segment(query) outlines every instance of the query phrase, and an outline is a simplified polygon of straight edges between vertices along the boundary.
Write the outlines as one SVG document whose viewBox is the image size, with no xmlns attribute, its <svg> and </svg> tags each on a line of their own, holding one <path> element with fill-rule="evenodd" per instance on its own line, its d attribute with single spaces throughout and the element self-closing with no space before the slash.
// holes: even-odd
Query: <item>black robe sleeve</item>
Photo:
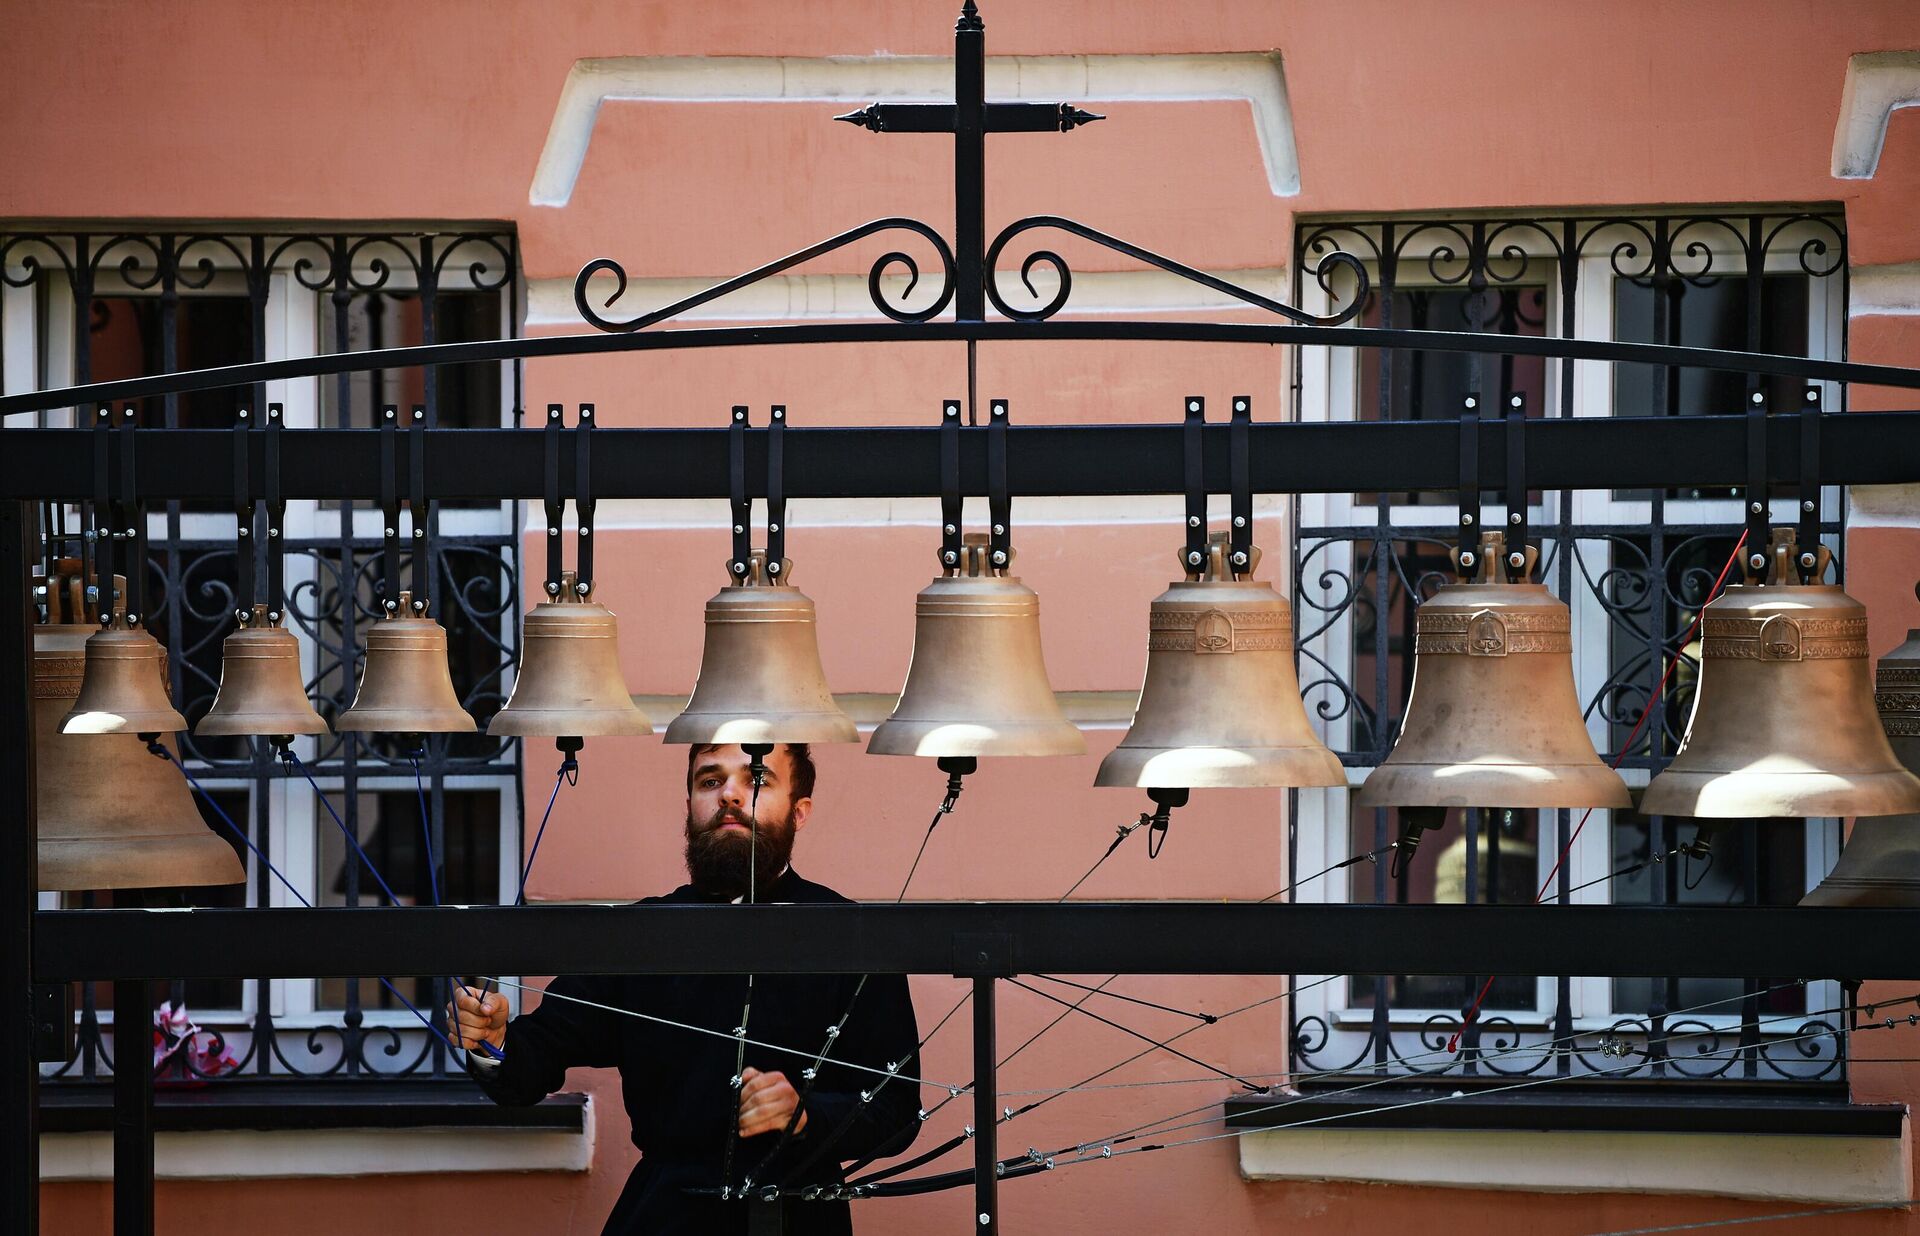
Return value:
<svg viewBox="0 0 1920 1236">
<path fill-rule="evenodd" d="M 899 1153 L 911 1145 L 920 1128 L 919 1062 L 917 1026 L 906 977 L 899 975 L 872 975 L 843 1032 L 845 1040 L 822 1069 L 816 1088 L 807 1101 L 808 1126 L 793 1148 L 799 1157 L 807 1157 L 838 1133 L 828 1152 L 835 1164 L 857 1158 L 882 1157 Z M 834 1059 L 854 1062 L 872 1069 L 884 1069 L 896 1063 L 899 1076 L 888 1080 L 877 1074 L 833 1066 Z M 862 1091 L 871 1097 L 863 1102 Z"/>
<path fill-rule="evenodd" d="M 567 1072 L 572 1067 L 610 1067 L 618 1063 L 618 1013 L 576 1002 L 582 999 L 601 1004 L 615 1004 L 606 978 L 562 976 L 553 980 L 538 1008 L 513 1019 L 507 1026 L 503 1055 L 505 1059 L 490 1068 L 470 1062 L 469 1071 L 485 1093 L 497 1103 L 510 1106 L 535 1105 L 562 1086 Z"/>
</svg>

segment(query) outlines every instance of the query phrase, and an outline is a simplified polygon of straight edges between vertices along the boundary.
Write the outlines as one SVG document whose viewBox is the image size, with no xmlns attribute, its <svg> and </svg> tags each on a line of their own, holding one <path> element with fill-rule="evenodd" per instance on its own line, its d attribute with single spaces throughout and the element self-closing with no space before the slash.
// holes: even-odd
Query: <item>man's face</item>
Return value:
<svg viewBox="0 0 1920 1236">
<path fill-rule="evenodd" d="M 811 798 L 793 799 L 791 792 L 791 758 L 785 746 L 780 744 L 766 757 L 764 778 L 756 802 L 748 758 L 738 745 L 724 745 L 701 749 L 695 756 L 689 780 L 686 825 L 686 855 L 691 883 L 703 892 L 732 897 L 748 893 L 750 867 L 756 889 L 766 889 L 790 861 L 795 834 L 804 826 L 811 809 Z M 750 834 L 748 820 L 758 821 Z"/>
</svg>

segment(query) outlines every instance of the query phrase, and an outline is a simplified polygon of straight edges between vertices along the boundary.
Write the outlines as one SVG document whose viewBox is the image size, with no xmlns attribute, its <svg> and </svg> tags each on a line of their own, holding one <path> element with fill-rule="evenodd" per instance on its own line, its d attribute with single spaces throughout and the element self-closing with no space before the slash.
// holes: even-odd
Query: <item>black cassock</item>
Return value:
<svg viewBox="0 0 1920 1236">
<path fill-rule="evenodd" d="M 739 1022 L 746 990 L 744 975 L 558 977 L 537 1009 L 508 1023 L 503 1062 L 492 1069 L 469 1066 L 484 1091 L 499 1104 L 530 1106 L 561 1087 L 571 1067 L 618 1067 L 634 1143 L 642 1154 L 605 1225 L 605 1236 L 747 1232 L 747 1206 L 687 1190 L 718 1190 L 729 1125 L 735 1119 L 734 1042 L 554 997 L 570 996 L 729 1034 Z M 911 1144 L 919 1126 L 917 1027 L 905 977 L 875 974 L 867 980 L 805 1104 L 809 1122 L 771 1162 L 765 1162 L 780 1137 L 777 1131 L 736 1141 L 730 1183 L 737 1185 L 750 1171 L 754 1185 L 840 1182 L 844 1160 L 899 1153 Z M 806 1086 L 802 1076 L 853 997 L 859 976 L 761 975 L 755 979 L 748 1037 L 791 1050 L 746 1045 L 746 1066 L 785 1074 L 797 1092 Z M 809 1236 L 851 1232 L 848 1203 L 795 1200 L 784 1203 L 784 1232 Z M 805 903 L 849 900 L 788 870 L 760 900 Z M 719 900 L 685 887 L 645 903 L 699 903 Z M 801 1177 L 792 1176 L 845 1121 L 846 1131 Z M 894 1063 L 905 1077 L 890 1080 L 841 1066 L 844 1061 L 882 1070 Z"/>
</svg>

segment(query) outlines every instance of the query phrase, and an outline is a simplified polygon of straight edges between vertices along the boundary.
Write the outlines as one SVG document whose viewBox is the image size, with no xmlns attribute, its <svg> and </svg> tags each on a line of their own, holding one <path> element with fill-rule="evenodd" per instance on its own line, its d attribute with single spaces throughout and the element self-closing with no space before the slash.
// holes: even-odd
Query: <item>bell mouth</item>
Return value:
<svg viewBox="0 0 1920 1236">
<path fill-rule="evenodd" d="M 868 754 L 928 757 L 1071 756 L 1085 754 L 1085 740 L 1078 727 L 1067 720 L 995 723 L 918 720 L 909 717 L 890 719 L 876 728 L 867 745 Z"/>
<path fill-rule="evenodd" d="M 1094 782 L 1097 787 L 1153 788 L 1157 787 L 1204 788 L 1291 788 L 1334 787 L 1346 784 L 1346 771 L 1336 755 L 1324 748 L 1296 747 L 1251 748 L 1211 746 L 1168 748 L 1131 748 L 1116 747 L 1102 762 Z"/>
<path fill-rule="evenodd" d="M 1814 816 L 1873 817 L 1920 812 L 1920 779 L 1903 770 L 1854 773 L 1812 771 L 1692 771 L 1670 769 L 1654 779 L 1641 798 L 1640 810 L 1643 814 L 1725 818 L 1765 818 Z"/>
<path fill-rule="evenodd" d="M 1372 771 L 1355 795 L 1358 808 L 1421 806 L 1539 809 L 1558 808 L 1631 808 L 1632 796 L 1622 777 L 1595 758 L 1593 764 L 1553 765 L 1485 761 L 1451 764 L 1383 764 Z"/>
</svg>

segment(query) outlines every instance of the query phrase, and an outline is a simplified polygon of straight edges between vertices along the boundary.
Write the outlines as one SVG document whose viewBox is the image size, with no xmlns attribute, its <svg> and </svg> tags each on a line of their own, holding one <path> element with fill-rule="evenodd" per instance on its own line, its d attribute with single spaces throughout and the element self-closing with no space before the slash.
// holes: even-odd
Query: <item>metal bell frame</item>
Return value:
<svg viewBox="0 0 1920 1236">
<path fill-rule="evenodd" d="M 507 972 L 811 973 L 825 956 L 848 972 L 961 974 L 973 980 L 976 1032 L 974 1199 L 984 1233 L 997 1230 L 997 1181 L 1044 1169 L 1041 1164 L 997 1159 L 997 1084 L 993 1041 L 996 979 L 1015 972 L 1456 974 L 1464 961 L 1484 973 L 1606 975 L 1653 955 L 1676 977 L 1754 973 L 1916 977 L 1904 911 L 1629 907 L 1384 907 L 1269 904 L 754 906 L 731 912 L 660 905 L 327 911 L 327 931 L 301 910 L 238 910 L 155 916 L 134 911 L 34 912 L 30 879 L 13 877 L 3 902 L 18 947 L 0 951 L 10 999 L 37 981 L 114 977 L 135 995 L 145 978 L 337 973 L 341 962 L 375 948 L 407 973 L 446 973 L 477 964 Z M 1344 327 L 1365 302 L 1367 282 L 1361 261 L 1343 253 L 1300 272 L 1325 284 L 1344 271 L 1357 291 L 1333 315 L 1310 315 L 1078 223 L 1046 215 L 1014 221 L 988 244 L 984 226 L 985 134 L 1069 130 L 1092 117 L 1066 104 L 986 101 L 984 25 L 969 0 L 956 30 L 954 103 L 877 103 L 854 118 L 879 133 L 952 132 L 955 154 L 953 242 L 918 220 L 880 219 L 626 322 L 607 319 L 587 296 L 592 276 L 625 273 L 610 259 L 589 263 L 576 282 L 576 304 L 602 333 L 343 353 L 0 396 L 0 415 L 327 374 L 618 351 L 804 343 L 1156 340 L 1418 349 L 1706 368 L 1920 390 L 1920 371 L 1887 366 L 1648 344 Z M 936 249 L 943 275 L 928 306 L 910 308 L 881 296 L 881 271 L 912 260 L 890 251 L 873 268 L 869 294 L 891 322 L 646 330 L 729 292 L 884 231 L 910 231 Z M 1060 275 L 1057 293 L 1040 305 L 1010 305 L 996 287 L 995 265 L 1013 239 L 1043 227 L 1119 253 L 1287 319 L 1286 323 L 1051 321 L 1071 297 L 1068 262 L 1046 249 L 1029 254 L 1019 270 L 1044 262 Z M 1537 430 L 1551 463 L 1534 479 L 1553 489 L 1734 483 L 1721 453 L 1741 432 L 1723 417 L 1572 419 Z M 1444 425 L 1355 423 L 1266 425 L 1255 484 L 1272 493 L 1443 489 L 1450 485 Z M 1012 482 L 1016 493 L 1172 493 L 1170 434 L 1156 425 L 1039 430 Z M 809 480 L 819 495 L 908 497 L 933 493 L 928 441 L 912 431 L 822 430 L 809 443 Z M 1920 411 L 1822 421 L 1827 484 L 1919 481 Z M 711 438 L 674 430 L 639 430 L 610 444 L 621 497 L 713 497 L 701 476 L 721 457 Z M 461 469 L 436 481 L 435 497 L 526 497 L 538 491 L 513 431 L 465 433 Z M 63 430 L 18 430 L 0 464 L 9 498 L 85 497 Z M 151 1133 L 151 1084 L 142 1069 L 115 1077 L 127 1171 L 116 1179 L 116 1213 L 150 1215 L 151 1173 L 130 1150 Z M 5 1216 L 32 1219 L 37 1069 L 14 1067 L 0 1097 L 25 1116 L 7 1135 Z M 350 433 L 301 451 L 288 487 L 302 497 L 356 498 L 359 440 Z M 224 493 L 192 431 L 150 430 L 166 497 L 199 500 Z M 0 582 L 20 604 L 0 605 L 0 631 L 25 658 L 26 523 L 15 502 L 0 504 Z M 0 748 L 0 780 L 33 819 L 30 750 Z M 32 827 L 8 830 L 2 873 L 31 871 Z M 17 731 L 27 732 L 26 683 L 15 665 L 0 699 Z M 9 1058 L 31 1062 L 33 1025 L 14 1017 L 3 1037 Z M 678 948 L 633 952 L 633 937 L 673 931 Z M 1680 923 L 1691 925 L 1687 950 L 1669 947 Z"/>
</svg>

